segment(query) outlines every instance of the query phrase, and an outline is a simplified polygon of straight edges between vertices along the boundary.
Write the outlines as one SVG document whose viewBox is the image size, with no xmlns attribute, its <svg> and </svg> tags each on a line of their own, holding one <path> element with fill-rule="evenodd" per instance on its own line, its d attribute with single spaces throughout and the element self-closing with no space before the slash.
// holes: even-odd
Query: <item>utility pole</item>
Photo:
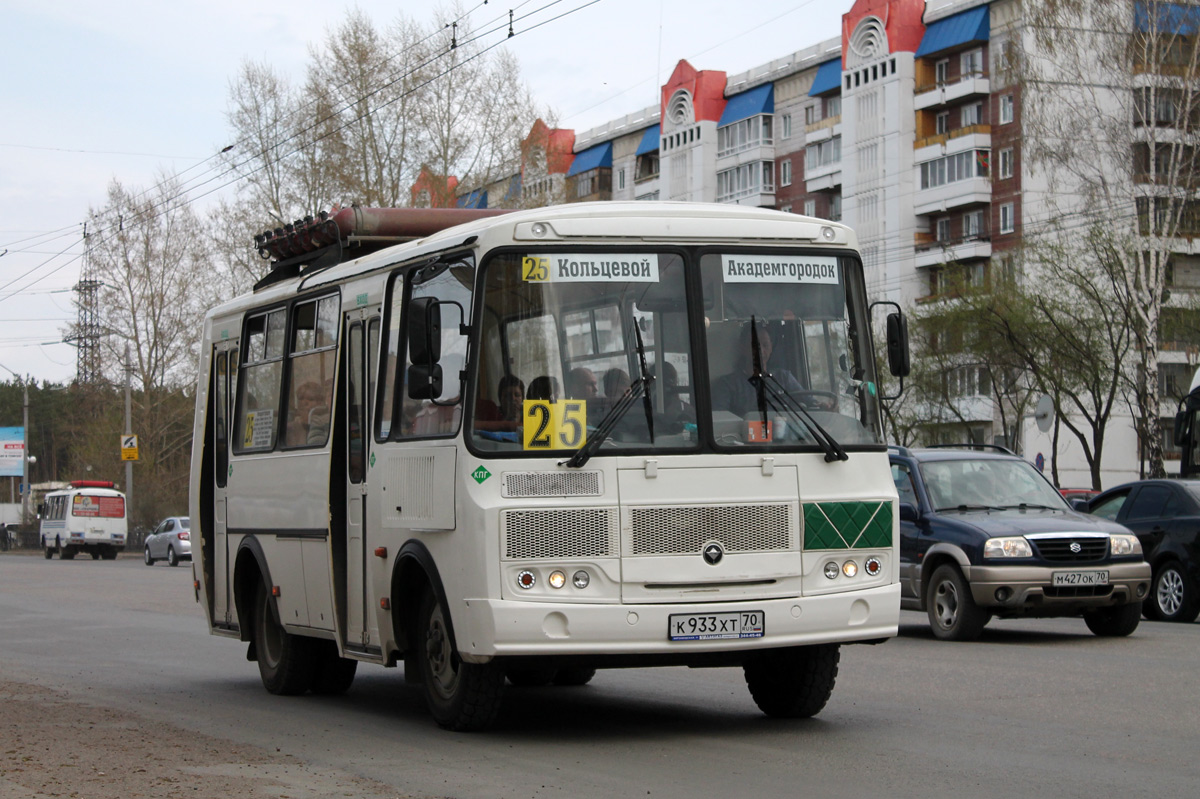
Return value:
<svg viewBox="0 0 1200 799">
<path fill-rule="evenodd" d="M 132 435 L 131 410 L 131 366 L 129 346 L 126 342 L 125 349 L 125 435 Z M 125 468 L 126 519 L 130 519 L 133 503 L 133 461 L 125 461 Z"/>
</svg>

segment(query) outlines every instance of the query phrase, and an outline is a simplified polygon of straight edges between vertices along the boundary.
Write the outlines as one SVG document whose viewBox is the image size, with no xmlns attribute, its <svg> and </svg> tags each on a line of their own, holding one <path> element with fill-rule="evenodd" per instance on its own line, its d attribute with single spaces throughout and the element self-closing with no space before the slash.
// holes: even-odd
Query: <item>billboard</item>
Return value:
<svg viewBox="0 0 1200 799">
<path fill-rule="evenodd" d="M 23 476 L 24 458 L 24 427 L 0 427 L 0 476 Z"/>
</svg>

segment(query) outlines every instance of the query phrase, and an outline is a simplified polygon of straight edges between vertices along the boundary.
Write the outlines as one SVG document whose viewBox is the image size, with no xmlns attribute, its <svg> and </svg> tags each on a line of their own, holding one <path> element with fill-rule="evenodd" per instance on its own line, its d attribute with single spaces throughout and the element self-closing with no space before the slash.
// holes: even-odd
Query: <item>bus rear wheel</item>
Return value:
<svg viewBox="0 0 1200 799">
<path fill-rule="evenodd" d="M 837 643 L 765 651 L 755 654 L 744 663 L 743 668 L 747 685 L 756 704 L 763 713 L 777 718 L 808 718 L 817 714 L 824 707 L 832 693 L 837 677 L 840 652 Z"/>
<path fill-rule="evenodd" d="M 432 589 L 427 589 L 420 603 L 414 644 L 417 649 L 416 655 L 428 707 L 437 724 L 444 728 L 456 731 L 484 730 L 493 723 L 499 710 L 505 673 L 499 663 L 473 664 L 462 661 L 456 650 L 450 632 L 447 615 Z"/>
<path fill-rule="evenodd" d="M 262 681 L 268 692 L 278 695 L 293 695 L 305 693 L 312 683 L 313 672 L 312 639 L 287 633 L 276 619 L 272 609 L 266 586 L 261 581 L 258 586 L 255 604 L 254 637 L 257 660 Z"/>
<path fill-rule="evenodd" d="M 314 668 L 311 684 L 313 694 L 330 696 L 344 694 L 351 686 L 356 675 L 357 661 L 339 656 L 337 645 L 332 641 L 314 640 L 313 644 Z"/>
<path fill-rule="evenodd" d="M 44 549 L 44 553 L 45 559 L 49 560 L 53 558 L 56 548 L 50 546 L 43 541 Z"/>
<path fill-rule="evenodd" d="M 76 554 L 76 549 L 72 546 L 68 545 L 59 547 L 59 553 L 60 559 L 66 560 L 70 560 L 74 558 Z"/>
</svg>

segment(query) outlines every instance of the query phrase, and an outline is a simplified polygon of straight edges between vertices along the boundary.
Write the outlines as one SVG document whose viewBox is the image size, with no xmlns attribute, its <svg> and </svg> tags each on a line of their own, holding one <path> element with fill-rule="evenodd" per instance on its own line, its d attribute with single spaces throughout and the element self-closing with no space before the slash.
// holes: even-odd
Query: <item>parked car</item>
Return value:
<svg viewBox="0 0 1200 799">
<path fill-rule="evenodd" d="M 1200 480 L 1151 479 L 1117 486 L 1104 492 L 1089 502 L 1088 509 L 1093 515 L 1120 523 L 1136 533 L 1153 572 L 1151 591 L 1143 604 L 1143 613 L 1150 620 L 1193 622 L 1200 614 Z"/>
<path fill-rule="evenodd" d="M 1073 507 L 1077 507 L 1075 503 L 1081 500 L 1086 501 L 1092 499 L 1101 492 L 1092 489 L 1084 488 L 1061 488 L 1060 492 L 1063 496 Z"/>
<path fill-rule="evenodd" d="M 1002 448 L 891 448 L 891 468 L 899 496 L 901 607 L 925 611 L 937 639 L 963 641 L 977 638 L 990 618 L 1082 616 L 1090 631 L 1101 636 L 1126 636 L 1137 628 L 1141 614 L 1141 603 L 1149 591 L 1151 572 L 1136 536 L 1119 524 L 1075 511 L 1033 465 Z"/>
<path fill-rule="evenodd" d="M 158 560 L 164 559 L 172 566 L 178 566 L 181 559 L 191 560 L 190 521 L 189 517 L 167 517 L 155 528 L 154 532 L 146 537 L 144 549 L 144 562 L 150 567 Z"/>
</svg>

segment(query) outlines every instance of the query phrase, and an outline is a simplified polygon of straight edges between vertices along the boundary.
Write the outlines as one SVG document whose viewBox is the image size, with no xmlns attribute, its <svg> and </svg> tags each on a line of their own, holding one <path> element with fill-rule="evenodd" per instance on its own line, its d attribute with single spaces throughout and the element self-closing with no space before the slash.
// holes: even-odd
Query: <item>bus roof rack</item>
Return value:
<svg viewBox="0 0 1200 799">
<path fill-rule="evenodd" d="M 115 488 L 115 481 L 102 480 L 74 480 L 69 482 L 72 488 Z"/>
<path fill-rule="evenodd" d="M 509 212 L 502 209 L 365 208 L 355 205 L 348 208 L 320 212 L 256 235 L 253 243 L 261 258 L 273 260 L 269 273 L 254 285 L 254 291 L 297 276 L 316 272 L 389 246 L 425 237 L 453 226 Z"/>
</svg>

